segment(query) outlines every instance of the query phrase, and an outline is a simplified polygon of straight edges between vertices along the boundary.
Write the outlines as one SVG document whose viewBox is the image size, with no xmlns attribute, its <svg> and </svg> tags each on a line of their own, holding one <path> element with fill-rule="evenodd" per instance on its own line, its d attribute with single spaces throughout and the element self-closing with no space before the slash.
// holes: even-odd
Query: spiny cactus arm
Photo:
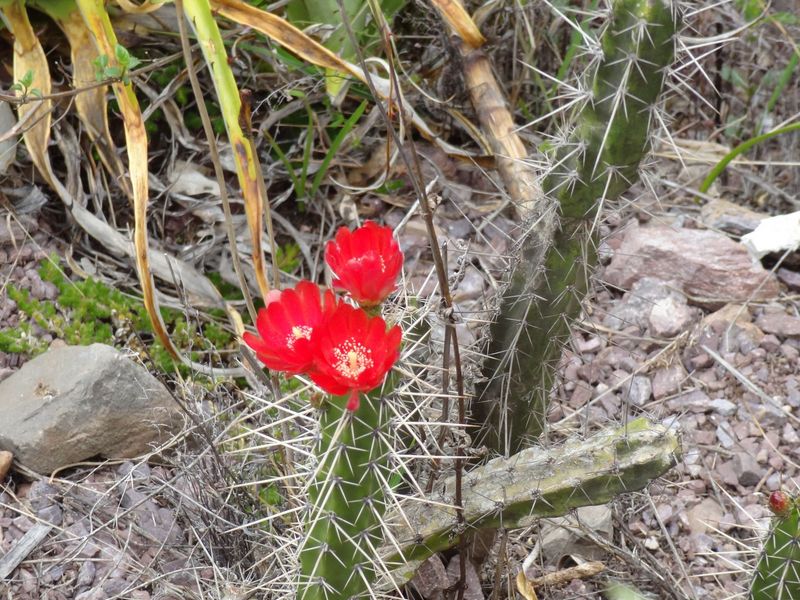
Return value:
<svg viewBox="0 0 800 600">
<path fill-rule="evenodd" d="M 544 429 L 555 367 L 569 329 L 571 319 L 580 311 L 580 300 L 587 290 L 591 266 L 594 262 L 595 245 L 587 230 L 591 225 L 576 221 L 568 229 L 564 225 L 554 233 L 551 246 L 543 247 L 540 236 L 529 237 L 523 245 L 519 262 L 502 297 L 498 317 L 491 327 L 491 340 L 484 368 L 485 380 L 472 404 L 471 420 L 482 427 L 476 437 L 476 442 L 503 454 L 509 454 L 526 446 L 528 440 L 535 440 Z M 543 264 L 546 275 L 537 273 L 533 267 Z M 543 251 L 545 255 L 540 259 L 537 254 Z"/>
<path fill-rule="evenodd" d="M 463 490 L 466 523 L 470 528 L 503 527 L 509 529 L 527 526 L 539 518 L 561 516 L 578 507 L 605 503 L 621 493 L 639 490 L 677 464 L 681 454 L 679 440 L 675 432 L 661 425 L 638 419 L 619 429 L 598 434 L 584 441 L 549 450 L 529 448 L 509 458 L 497 458 L 465 475 Z M 449 548 L 457 541 L 455 509 L 452 500 L 455 481 L 451 478 L 445 481 L 438 496 L 429 497 L 427 502 L 406 502 L 402 515 L 395 512 L 387 516 L 393 538 L 402 549 L 402 557 L 394 547 L 386 548 L 387 562 L 391 564 L 406 563 L 394 572 L 396 585 L 400 585 L 413 575 L 415 565 L 437 552 Z"/>
<path fill-rule="evenodd" d="M 477 386 L 471 421 L 481 428 L 475 439 L 493 450 L 508 455 L 518 451 L 542 432 L 545 422 L 553 371 L 569 332 L 570 321 L 577 316 L 595 258 L 596 239 L 592 220 L 602 202 L 615 199 L 637 179 L 639 165 L 648 150 L 651 115 L 664 84 L 665 72 L 673 60 L 677 13 L 671 0 L 615 0 L 609 25 L 601 37 L 602 54 L 584 104 L 576 113 L 574 127 L 555 151 L 555 165 L 543 184 L 544 191 L 559 202 L 562 220 L 550 246 L 537 239 L 538 232 L 523 239 L 508 287 L 503 294 L 499 314 L 491 329 L 491 338 L 483 371 L 485 381 Z"/>
<path fill-rule="evenodd" d="M 772 528 L 766 540 L 753 577 L 750 595 L 750 600 L 788 600 L 800 597 L 800 509 L 797 504 L 797 499 L 788 500 L 789 506 L 774 517 Z"/>
<path fill-rule="evenodd" d="M 562 216 L 566 218 L 585 218 L 597 211 L 599 199 L 614 200 L 637 180 L 639 164 L 649 149 L 651 114 L 663 88 L 666 70 L 674 58 L 674 37 L 677 25 L 677 11 L 671 0 L 615 0 L 610 24 L 601 38 L 602 57 L 592 80 L 591 88 L 585 103 L 576 114 L 575 126 L 567 142 L 558 148 L 556 166 L 544 182 L 545 191 L 556 196 L 560 203 Z"/>
<path fill-rule="evenodd" d="M 375 548 L 381 545 L 382 534 L 380 524 L 385 508 L 383 483 L 389 477 L 385 471 L 389 448 L 386 434 L 389 412 L 380 390 L 369 394 L 355 413 L 345 409 L 347 397 L 337 397 L 325 402 L 320 413 L 320 437 L 317 448 L 318 465 L 309 489 L 310 506 L 304 543 L 300 553 L 300 574 L 298 600 L 334 600 L 355 597 L 366 593 L 375 577 Z M 392 378 L 383 388 L 388 392 L 392 387 Z"/>
</svg>

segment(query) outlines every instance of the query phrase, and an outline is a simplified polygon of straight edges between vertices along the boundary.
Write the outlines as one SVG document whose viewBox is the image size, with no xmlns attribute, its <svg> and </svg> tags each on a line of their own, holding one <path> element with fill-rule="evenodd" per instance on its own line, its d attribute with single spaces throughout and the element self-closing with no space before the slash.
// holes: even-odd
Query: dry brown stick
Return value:
<svg viewBox="0 0 800 600">
<path fill-rule="evenodd" d="M 516 131 L 517 129 L 503 92 L 494 75 L 489 59 L 481 48 L 472 48 L 466 41 L 461 41 L 459 47 L 462 57 L 465 82 L 482 129 L 488 139 L 496 161 L 497 168 L 510 198 L 514 204 L 519 215 L 523 217 L 531 215 L 535 205 L 543 196 L 536 174 L 528 161 L 525 147 Z"/>
<path fill-rule="evenodd" d="M 36 523 L 0 560 L 0 580 L 4 579 L 9 576 L 26 557 L 34 550 L 35 550 L 53 528 L 52 524 Z"/>
<path fill-rule="evenodd" d="M 488 139 L 496 161 L 496 165 L 508 193 L 519 215 L 524 217 L 532 214 L 534 203 L 542 197 L 541 187 L 538 183 L 536 174 L 527 160 L 527 152 L 519 136 L 504 93 L 493 73 L 490 60 L 482 49 L 485 39 L 459 0 L 431 0 L 448 26 L 457 34 L 459 51 L 462 58 L 464 78 L 482 130 Z"/>
</svg>

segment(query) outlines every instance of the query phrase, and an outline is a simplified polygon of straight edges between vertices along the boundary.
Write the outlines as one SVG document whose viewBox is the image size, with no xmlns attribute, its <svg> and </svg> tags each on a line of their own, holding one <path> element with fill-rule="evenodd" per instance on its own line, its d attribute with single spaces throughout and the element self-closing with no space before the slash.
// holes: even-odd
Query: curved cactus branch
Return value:
<svg viewBox="0 0 800 600">
<path fill-rule="evenodd" d="M 465 518 L 468 526 L 475 529 L 502 526 L 507 529 L 526 527 L 539 518 L 561 516 L 578 507 L 606 503 L 618 494 L 642 489 L 653 479 L 662 475 L 678 463 L 681 453 L 679 440 L 675 432 L 661 425 L 638 419 L 619 429 L 600 433 L 582 442 L 573 443 L 554 449 L 529 448 L 509 458 L 497 458 L 467 474 L 463 485 Z M 412 577 L 418 565 L 436 552 L 450 548 L 457 540 L 455 529 L 457 522 L 452 496 L 455 484 L 453 477 L 441 484 L 438 494 L 429 497 L 426 502 L 405 503 L 402 511 L 386 515 L 395 545 L 384 549 L 387 564 L 401 564 L 393 573 L 395 585 L 400 585 Z"/>
</svg>

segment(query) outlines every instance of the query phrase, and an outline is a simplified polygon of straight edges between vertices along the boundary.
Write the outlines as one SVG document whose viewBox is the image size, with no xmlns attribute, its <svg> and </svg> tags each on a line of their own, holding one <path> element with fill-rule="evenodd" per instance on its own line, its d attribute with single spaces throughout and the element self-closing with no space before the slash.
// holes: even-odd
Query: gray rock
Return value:
<svg viewBox="0 0 800 600">
<path fill-rule="evenodd" d="M 76 583 L 77 587 L 88 587 L 92 585 L 95 577 L 96 569 L 94 561 L 88 560 L 82 562 L 78 572 Z"/>
<path fill-rule="evenodd" d="M 633 227 L 628 230 L 619 249 L 605 271 L 605 279 L 610 284 L 623 289 L 629 289 L 637 281 L 645 277 L 653 277 L 666 281 L 675 281 L 692 301 L 703 306 L 721 306 L 727 302 L 738 301 L 768 300 L 777 297 L 780 292 L 780 286 L 776 278 L 759 263 L 753 260 L 745 247 L 722 234 L 707 230 L 677 229 L 660 226 L 646 227 Z"/>
<path fill-rule="evenodd" d="M 717 438 L 721 446 L 726 449 L 731 449 L 736 444 L 735 435 L 727 423 L 724 422 L 717 426 L 716 433 Z"/>
<path fill-rule="evenodd" d="M 770 215 L 756 212 L 747 208 L 722 199 L 713 199 L 701 208 L 700 220 L 706 227 L 721 230 L 738 235 L 744 234 L 754 230 L 759 223 Z"/>
<path fill-rule="evenodd" d="M 700 325 L 701 334 L 703 338 L 716 341 L 716 347 L 723 352 L 734 352 L 740 349 L 745 355 L 760 345 L 765 336 L 763 331 L 753 323 L 749 310 L 746 305 L 735 304 L 731 303 L 708 315 L 703 319 Z"/>
<path fill-rule="evenodd" d="M 687 376 L 681 365 L 674 365 L 667 368 L 662 368 L 655 373 L 652 383 L 652 392 L 655 399 L 659 400 L 675 393 L 680 389 L 681 383 L 685 380 Z"/>
<path fill-rule="evenodd" d="M 449 585 L 447 574 L 445 567 L 439 555 L 435 554 L 423 562 L 417 570 L 414 577 L 411 582 L 422 597 L 431 600 L 437 600 L 443 598 L 443 592 Z"/>
<path fill-rule="evenodd" d="M 658 302 L 668 298 L 673 298 L 679 305 L 681 298 L 685 304 L 686 298 L 674 289 L 671 284 L 659 279 L 650 277 L 642 277 L 634 282 L 629 292 L 624 295 L 622 300 L 614 306 L 604 320 L 604 324 L 609 327 L 620 330 L 631 325 L 635 325 L 643 329 L 647 326 L 651 312 Z"/>
<path fill-rule="evenodd" d="M 60 495 L 59 489 L 42 478 L 32 483 L 29 489 L 27 498 L 34 510 L 38 511 L 50 506 L 58 502 Z"/>
<path fill-rule="evenodd" d="M 479 576 L 475 567 L 468 558 L 465 562 L 465 581 L 464 600 L 484 600 L 484 596 L 481 585 Z M 460 580 L 460 557 L 456 555 L 449 561 L 446 572 L 451 587 Z"/>
<path fill-rule="evenodd" d="M 757 403 L 748 402 L 748 406 L 743 406 L 739 408 L 739 418 L 743 421 L 748 421 L 753 418 L 766 430 L 772 429 L 777 430 L 783 427 L 788 419 L 787 413 L 779 406 L 771 402 L 759 402 Z"/>
<path fill-rule="evenodd" d="M 130 458 L 144 453 L 155 443 L 163 439 L 181 420 L 177 406 L 164 386 L 144 369 L 109 346 L 94 344 L 87 347 L 69 346 L 51 350 L 28 362 L 12 376 L 0 383 L 0 448 L 11 451 L 19 462 L 40 473 L 49 473 L 58 468 L 98 456 L 106 458 Z"/>
<path fill-rule="evenodd" d="M 694 318 L 695 313 L 687 304 L 685 297 L 676 298 L 675 296 L 668 296 L 657 301 L 652 308 L 648 320 L 651 333 L 655 336 L 665 338 L 673 337 L 686 330 L 691 324 Z"/>
<path fill-rule="evenodd" d="M 638 407 L 643 406 L 650 398 L 652 391 L 652 385 L 648 376 L 633 376 L 629 384 L 625 389 L 624 396 L 625 400 Z"/>
<path fill-rule="evenodd" d="M 767 470 L 761 466 L 752 455 L 746 452 L 740 452 L 735 455 L 734 460 L 734 466 L 738 474 L 738 480 L 739 484 L 745 487 L 749 487 L 757 485 Z"/>
<path fill-rule="evenodd" d="M 709 405 L 713 411 L 723 416 L 729 417 L 734 415 L 737 411 L 737 407 L 734 403 L 729 401 L 725 399 L 715 399 L 710 401 Z"/>
<path fill-rule="evenodd" d="M 784 268 L 779 268 L 776 274 L 779 280 L 785 284 L 791 290 L 796 291 L 800 291 L 800 272 L 794 271 Z"/>
</svg>

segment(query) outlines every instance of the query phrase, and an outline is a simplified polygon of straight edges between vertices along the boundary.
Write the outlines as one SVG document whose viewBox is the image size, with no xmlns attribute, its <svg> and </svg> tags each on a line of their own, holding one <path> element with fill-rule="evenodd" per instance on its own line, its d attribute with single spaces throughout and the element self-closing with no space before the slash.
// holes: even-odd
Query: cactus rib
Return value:
<svg viewBox="0 0 800 600">
<path fill-rule="evenodd" d="M 648 150 L 651 115 L 665 82 L 665 69 L 672 63 L 677 14 L 670 0 L 615 0 L 609 25 L 601 37 L 602 56 L 593 75 L 591 91 L 574 116 L 574 124 L 564 143 L 554 150 L 554 167 L 543 182 L 543 190 L 560 205 L 561 219 L 551 245 L 543 244 L 538 223 L 530 227 L 537 232 L 520 241 L 518 259 L 501 299 L 498 317 L 491 327 L 491 336 L 483 371 L 485 381 L 478 386 L 472 412 L 472 423 L 481 427 L 476 439 L 494 451 L 508 455 L 520 450 L 529 439 L 538 437 L 544 428 L 555 364 L 569 332 L 569 321 L 577 316 L 596 257 L 593 249 L 597 243 L 593 221 L 603 201 L 615 199 L 637 179 L 639 165 Z"/>
</svg>

